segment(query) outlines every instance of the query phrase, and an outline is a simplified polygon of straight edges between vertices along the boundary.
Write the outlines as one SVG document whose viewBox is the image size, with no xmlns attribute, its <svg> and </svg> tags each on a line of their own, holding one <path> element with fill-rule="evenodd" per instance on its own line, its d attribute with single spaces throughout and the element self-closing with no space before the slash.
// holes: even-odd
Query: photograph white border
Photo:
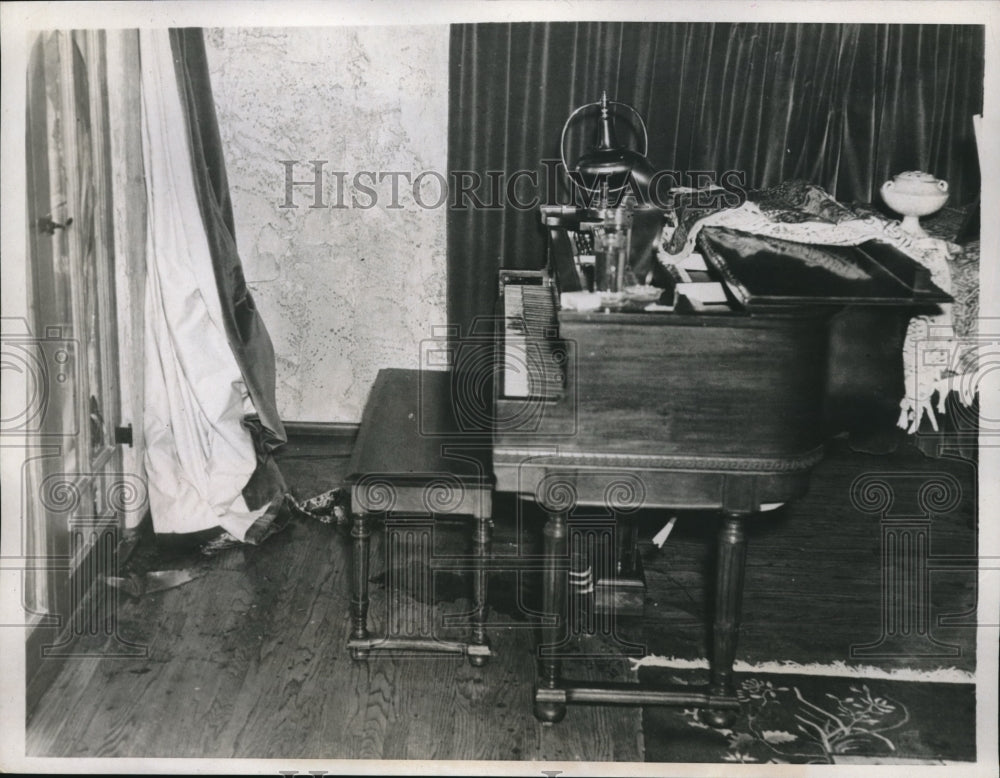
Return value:
<svg viewBox="0 0 1000 778">
<path fill-rule="evenodd" d="M 852 0 L 699 0 L 695 2 L 270 2 L 165 2 L 3 2 L 0 7 L 3 60 L 2 79 L 2 158 L 0 162 L 2 189 L 0 257 L 21 255 L 25 250 L 25 160 L 24 145 L 25 79 L 29 34 L 45 29 L 174 27 L 178 26 L 223 27 L 378 25 L 410 25 L 526 21 L 661 21 L 985 24 L 986 46 L 982 212 L 1000 214 L 997 183 L 1000 179 L 1000 98 L 998 61 L 1000 2 L 989 0 L 856 2 Z M 978 763 L 936 767 L 822 767 L 770 765 L 490 762 L 419 762 L 346 760 L 82 759 L 48 759 L 24 757 L 24 631 L 12 626 L 0 629 L 0 655 L 4 656 L 0 716 L 4 732 L 0 765 L 4 772 L 275 773 L 286 771 L 395 775 L 454 774 L 542 775 L 544 770 L 563 774 L 733 776 L 834 775 L 927 775 L 984 776 L 997 774 L 998 615 L 1000 608 L 1000 524 L 995 520 L 1000 480 L 983 475 L 1000 473 L 1000 449 L 983 446 L 980 451 L 980 521 L 979 632 L 977 650 L 977 723 Z M 1000 221 L 994 217 L 982 220 L 981 318 L 1000 322 L 997 269 L 1000 264 Z M 1000 399 L 995 374 L 981 390 L 981 418 L 1000 419 Z M 5 584 L 2 593 L 3 612 L 19 605 L 20 594 Z M 2 290 L 3 306 L 24 290 L 15 284 Z"/>
</svg>

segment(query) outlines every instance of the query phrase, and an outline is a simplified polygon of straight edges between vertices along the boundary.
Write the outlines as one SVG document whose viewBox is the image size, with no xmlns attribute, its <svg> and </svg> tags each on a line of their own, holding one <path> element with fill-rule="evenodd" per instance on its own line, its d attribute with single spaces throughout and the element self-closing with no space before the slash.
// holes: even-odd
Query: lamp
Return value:
<svg viewBox="0 0 1000 778">
<path fill-rule="evenodd" d="M 648 189 L 654 174 L 653 168 L 646 156 L 648 137 L 645 124 L 636 110 L 627 104 L 609 100 L 605 91 L 599 102 L 584 105 L 574 110 L 564 124 L 560 144 L 561 157 L 570 184 L 588 196 L 587 203 L 598 223 L 595 227 L 595 246 L 594 291 L 606 293 L 611 303 L 620 298 L 628 280 L 632 217 L 638 198 L 645 204 L 648 200 Z M 571 124 L 585 112 L 600 109 L 594 145 L 580 156 L 571 169 L 566 159 L 566 140 Z M 620 145 L 615 137 L 612 115 L 616 108 L 627 109 L 637 119 L 642 138 L 642 152 Z"/>
<path fill-rule="evenodd" d="M 646 201 L 649 184 L 654 174 L 653 167 L 646 157 L 648 138 L 645 124 L 636 110 L 627 104 L 609 100 L 605 91 L 599 102 L 584 105 L 574 110 L 564 125 L 560 145 L 562 160 L 570 181 L 581 190 L 591 195 L 591 204 L 603 209 L 612 204 L 611 196 L 621 200 L 628 196 L 629 183 Z M 566 162 L 565 149 L 567 135 L 574 120 L 584 112 L 595 107 L 600 109 L 594 146 L 580 156 L 572 169 Z M 619 106 L 631 112 L 638 121 L 642 133 L 643 149 L 641 153 L 619 144 L 615 136 L 611 113 L 614 106 Z"/>
</svg>

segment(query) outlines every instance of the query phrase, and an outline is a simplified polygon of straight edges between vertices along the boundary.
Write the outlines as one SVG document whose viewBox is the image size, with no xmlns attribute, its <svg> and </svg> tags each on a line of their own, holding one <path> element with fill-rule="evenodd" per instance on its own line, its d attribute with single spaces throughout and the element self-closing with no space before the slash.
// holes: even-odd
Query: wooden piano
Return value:
<svg viewBox="0 0 1000 778">
<path fill-rule="evenodd" d="M 546 268 L 538 271 L 501 271 L 499 280 L 497 361 L 494 407 L 493 466 L 497 489 L 538 503 L 548 516 L 544 528 L 543 611 L 557 616 L 542 628 L 533 710 L 540 721 L 557 722 L 565 716 L 567 704 L 670 704 L 701 708 L 706 722 L 722 727 L 737 707 L 732 668 L 736 647 L 745 560 L 744 522 L 770 507 L 792 500 L 806 492 L 810 471 L 822 458 L 825 433 L 823 418 L 831 318 L 850 298 L 773 300 L 757 306 L 751 297 L 709 310 L 646 311 L 643 305 L 612 311 L 576 312 L 560 308 L 560 292 L 579 288 L 581 277 L 573 269 L 573 241 L 565 237 L 580 229 L 587 213 L 556 209 L 541 213 L 552 239 Z M 705 687 L 649 688 L 637 684 L 567 682 L 561 675 L 560 646 L 565 626 L 571 512 L 582 506 L 601 506 L 624 523 L 638 509 L 711 509 L 720 513 L 710 681 Z M 857 301 L 905 309 L 949 299 L 915 270 L 895 294 L 866 296 L 856 289 Z M 715 241 L 727 248 L 727 235 L 706 233 L 700 249 L 720 261 Z"/>
</svg>

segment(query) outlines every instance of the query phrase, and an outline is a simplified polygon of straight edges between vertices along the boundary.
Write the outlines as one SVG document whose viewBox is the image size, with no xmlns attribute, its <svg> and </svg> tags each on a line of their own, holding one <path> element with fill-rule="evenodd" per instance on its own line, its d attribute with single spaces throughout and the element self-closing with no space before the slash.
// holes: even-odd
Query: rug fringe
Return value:
<svg viewBox="0 0 1000 778">
<path fill-rule="evenodd" d="M 904 681 L 917 681 L 943 683 L 976 683 L 974 673 L 952 667 L 929 670 L 919 670 L 907 668 L 895 668 L 887 669 L 866 665 L 850 665 L 841 661 L 826 663 L 803 663 L 787 660 L 753 663 L 738 660 L 733 664 L 736 673 L 763 673 L 850 677 Z M 706 658 L 690 659 L 649 655 L 638 659 L 630 659 L 631 669 L 636 670 L 642 667 L 662 667 L 676 669 L 709 669 L 709 663 Z"/>
</svg>

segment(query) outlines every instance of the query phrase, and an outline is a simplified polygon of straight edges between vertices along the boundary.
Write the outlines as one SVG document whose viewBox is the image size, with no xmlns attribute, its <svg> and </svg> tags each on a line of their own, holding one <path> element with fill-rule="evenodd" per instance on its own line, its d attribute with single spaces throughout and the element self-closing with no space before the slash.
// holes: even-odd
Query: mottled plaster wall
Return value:
<svg viewBox="0 0 1000 778">
<path fill-rule="evenodd" d="M 233 202 L 238 244 L 248 282 L 271 336 L 277 356 L 277 403 L 284 420 L 357 422 L 376 371 L 383 367 L 418 367 L 421 341 L 445 321 L 445 208 L 419 208 L 403 180 L 398 209 L 390 209 L 390 181 L 375 186 L 379 202 L 374 208 L 312 209 L 312 188 L 295 187 L 293 200 L 298 209 L 285 209 L 285 169 L 279 160 L 304 160 L 294 169 L 296 180 L 313 178 L 308 160 L 326 160 L 326 205 L 337 201 L 336 171 L 347 171 L 344 201 L 350 207 L 353 176 L 359 171 L 446 171 L 448 30 L 444 27 L 367 27 L 205 30 L 209 64 Z M 432 204 L 437 198 L 432 190 L 422 200 Z"/>
</svg>

